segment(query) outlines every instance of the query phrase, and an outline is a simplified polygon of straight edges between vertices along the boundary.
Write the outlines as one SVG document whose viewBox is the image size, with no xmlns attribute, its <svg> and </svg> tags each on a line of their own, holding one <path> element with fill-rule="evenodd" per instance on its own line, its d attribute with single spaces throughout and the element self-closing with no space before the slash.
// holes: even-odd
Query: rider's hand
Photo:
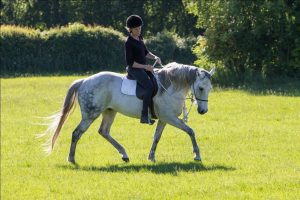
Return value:
<svg viewBox="0 0 300 200">
<path fill-rule="evenodd" d="M 153 68 L 154 69 L 151 65 L 145 65 L 144 69 L 148 71 L 153 72 Z"/>
<path fill-rule="evenodd" d="M 160 64 L 161 64 L 161 59 L 160 58 L 156 56 L 155 59 L 156 61 L 157 59 L 157 63 Z"/>
</svg>

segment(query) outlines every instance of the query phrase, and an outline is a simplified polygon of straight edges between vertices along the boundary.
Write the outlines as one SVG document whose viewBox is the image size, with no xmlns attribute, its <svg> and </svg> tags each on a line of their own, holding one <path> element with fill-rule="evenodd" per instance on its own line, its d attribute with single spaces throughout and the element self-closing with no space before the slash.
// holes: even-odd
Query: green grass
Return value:
<svg viewBox="0 0 300 200">
<path fill-rule="evenodd" d="M 290 94 L 285 96 L 274 93 L 267 94 L 235 89 L 216 89 L 212 91 L 209 101 L 209 112 L 203 116 L 198 115 L 194 106 L 191 112 L 188 123 L 196 133 L 196 138 L 200 147 L 203 161 L 202 163 L 193 162 L 192 146 L 189 137 L 183 132 L 170 126 L 166 127 L 156 152 L 157 163 L 151 163 L 147 158 L 152 142 L 154 127 L 139 124 L 139 120 L 129 118 L 118 114 L 112 129 L 112 135 L 125 147 L 130 158 L 130 163 L 124 163 L 116 150 L 97 133 L 101 119 L 95 121 L 78 143 L 76 159 L 80 166 L 72 166 L 66 162 L 72 133 L 80 119 L 79 105 L 68 120 L 63 129 L 53 153 L 49 156 L 45 156 L 41 146 L 44 141 L 36 138 L 36 134 L 43 132 L 46 128 L 35 124 L 42 122 L 39 117 L 47 116 L 60 109 L 69 84 L 78 77 L 63 77 L 11 78 L 1 80 L 1 199 L 140 199 L 275 199 L 300 199 L 300 193 L 300 119 L 300 103 L 299 90 L 295 92 L 295 96 Z"/>
</svg>

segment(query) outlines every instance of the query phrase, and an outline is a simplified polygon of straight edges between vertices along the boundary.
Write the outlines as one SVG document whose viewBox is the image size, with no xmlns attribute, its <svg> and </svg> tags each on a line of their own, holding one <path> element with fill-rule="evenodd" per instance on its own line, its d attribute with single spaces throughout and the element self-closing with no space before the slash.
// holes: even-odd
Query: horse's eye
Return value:
<svg viewBox="0 0 300 200">
<path fill-rule="evenodd" d="M 201 87 L 199 89 L 201 92 L 205 89 Z"/>
</svg>

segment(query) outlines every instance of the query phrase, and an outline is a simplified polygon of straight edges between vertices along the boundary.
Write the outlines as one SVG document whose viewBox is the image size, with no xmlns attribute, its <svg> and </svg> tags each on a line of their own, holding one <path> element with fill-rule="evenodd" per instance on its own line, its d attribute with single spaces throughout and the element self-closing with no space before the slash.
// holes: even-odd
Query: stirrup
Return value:
<svg viewBox="0 0 300 200">
<path fill-rule="evenodd" d="M 155 120 L 149 119 L 148 115 L 146 116 L 141 116 L 140 123 L 152 125 L 155 123 Z"/>
</svg>

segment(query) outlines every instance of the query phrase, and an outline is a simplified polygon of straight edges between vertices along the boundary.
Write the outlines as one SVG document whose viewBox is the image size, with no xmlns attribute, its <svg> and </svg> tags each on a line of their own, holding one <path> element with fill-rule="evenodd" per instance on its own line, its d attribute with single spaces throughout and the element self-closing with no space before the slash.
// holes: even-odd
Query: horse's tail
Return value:
<svg viewBox="0 0 300 200">
<path fill-rule="evenodd" d="M 49 117 L 51 121 L 48 127 L 48 128 L 43 135 L 50 133 L 53 135 L 51 136 L 49 141 L 45 144 L 46 148 L 45 151 L 49 154 L 51 153 L 54 147 L 54 145 L 60 133 L 62 127 L 68 116 L 69 115 L 72 108 L 74 106 L 78 91 L 78 89 L 84 80 L 85 79 L 79 79 L 81 80 L 74 81 L 70 87 L 67 92 L 62 109 L 58 113 L 53 115 Z"/>
</svg>

